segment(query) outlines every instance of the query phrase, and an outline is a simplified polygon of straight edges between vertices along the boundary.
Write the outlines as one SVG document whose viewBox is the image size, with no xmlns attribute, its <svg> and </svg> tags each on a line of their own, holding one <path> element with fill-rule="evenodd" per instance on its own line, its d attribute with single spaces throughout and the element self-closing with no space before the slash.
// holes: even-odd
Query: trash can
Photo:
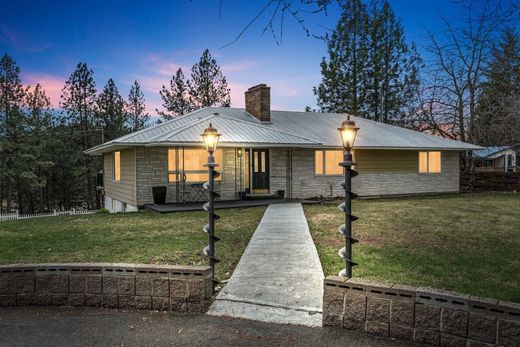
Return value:
<svg viewBox="0 0 520 347">
<path fill-rule="evenodd" d="M 153 197 L 154 204 L 165 204 L 166 198 L 167 187 L 165 186 L 154 186 L 156 187 L 152 187 Z"/>
</svg>

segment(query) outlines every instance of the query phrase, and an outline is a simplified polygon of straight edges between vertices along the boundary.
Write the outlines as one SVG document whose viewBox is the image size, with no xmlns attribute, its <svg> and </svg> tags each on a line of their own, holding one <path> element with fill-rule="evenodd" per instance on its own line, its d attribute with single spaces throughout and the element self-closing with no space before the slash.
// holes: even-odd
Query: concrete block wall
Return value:
<svg viewBox="0 0 520 347">
<path fill-rule="evenodd" d="M 442 152 L 442 174 L 420 174 L 416 171 L 410 172 L 362 172 L 353 179 L 353 191 L 362 196 L 398 195 L 424 193 L 459 192 L 459 156 L 457 151 L 451 152 Z M 305 198 L 321 196 L 341 196 L 345 193 L 338 185 L 343 180 L 343 176 L 315 176 L 314 150 L 295 148 L 293 152 L 293 173 L 292 182 L 293 198 Z"/>
<path fill-rule="evenodd" d="M 520 346 L 520 304 L 470 296 L 462 294 L 426 288 L 418 288 L 410 286 L 381 284 L 369 281 L 330 276 L 324 280 L 323 325 L 359 331 L 380 336 L 419 342 L 435 346 Z"/>
<path fill-rule="evenodd" d="M 78 263 L 76 264 L 36 264 L 0 266 L 0 306 L 50 305 L 63 306 L 83 306 L 134 309 L 149 309 L 182 313 L 204 313 L 209 306 L 212 295 L 211 268 L 199 266 L 181 266 L 97 263 Z"/>
</svg>

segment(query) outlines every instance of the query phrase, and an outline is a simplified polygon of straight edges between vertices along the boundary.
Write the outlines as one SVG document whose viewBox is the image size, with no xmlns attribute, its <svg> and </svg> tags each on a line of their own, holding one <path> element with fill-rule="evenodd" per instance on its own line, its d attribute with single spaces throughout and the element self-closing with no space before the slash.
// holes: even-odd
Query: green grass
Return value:
<svg viewBox="0 0 520 347">
<path fill-rule="evenodd" d="M 520 302 L 520 193 L 489 193 L 483 194 L 367 200 L 355 200 L 353 206 L 353 213 L 361 218 L 353 224 L 353 235 L 361 241 L 353 246 L 353 258 L 359 264 L 354 270 L 353 276 L 381 281 L 440 288 L 481 296 Z M 344 241 L 337 230 L 343 218 L 336 205 L 314 205 L 304 207 L 310 227 L 326 275 L 335 275 L 345 266 L 337 253 Z"/>
<path fill-rule="evenodd" d="M 193 212 L 166 214 L 146 212 L 123 214 L 102 214 L 40 218 L 0 222 L 0 264 L 47 262 L 120 262 L 158 264 L 203 265 L 208 262 L 201 252 L 207 241 L 207 234 L 202 231 L 202 227 L 207 221 L 207 214 L 203 212 Z M 217 264 L 217 278 L 222 279 L 228 278 L 238 262 L 266 208 L 248 208 L 246 209 L 230 209 L 218 211 L 222 218 L 217 224 L 217 236 L 222 239 L 217 244 L 217 256 L 223 261 Z"/>
</svg>

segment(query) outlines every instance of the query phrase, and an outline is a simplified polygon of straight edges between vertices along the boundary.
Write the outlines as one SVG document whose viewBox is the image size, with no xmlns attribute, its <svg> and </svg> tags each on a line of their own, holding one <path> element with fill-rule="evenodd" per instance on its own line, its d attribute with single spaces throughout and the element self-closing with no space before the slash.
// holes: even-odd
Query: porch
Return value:
<svg viewBox="0 0 520 347">
<path fill-rule="evenodd" d="M 315 204 L 319 203 L 318 201 L 276 198 L 262 199 L 235 200 L 225 201 L 216 201 L 215 205 L 216 209 L 242 208 L 264 206 L 275 204 L 281 204 L 291 202 L 298 202 L 304 204 Z M 146 204 L 144 209 L 161 213 L 185 212 L 196 211 L 203 211 L 202 207 L 205 202 L 201 201 L 199 202 L 193 202 L 171 203 L 163 204 L 159 205 L 155 204 Z"/>
</svg>

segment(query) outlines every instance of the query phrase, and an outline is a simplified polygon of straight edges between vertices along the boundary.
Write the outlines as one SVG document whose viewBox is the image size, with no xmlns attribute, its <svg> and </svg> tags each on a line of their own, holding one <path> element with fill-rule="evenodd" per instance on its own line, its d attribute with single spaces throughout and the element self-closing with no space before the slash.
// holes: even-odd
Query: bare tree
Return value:
<svg viewBox="0 0 520 347">
<path fill-rule="evenodd" d="M 462 21 L 441 16 L 444 31 L 441 35 L 428 32 L 429 44 L 426 48 L 432 57 L 427 74 L 430 80 L 422 91 L 420 112 L 417 113 L 422 128 L 436 134 L 470 143 L 473 136 L 478 97 L 484 76 L 484 72 L 493 43 L 502 28 L 511 20 L 515 19 L 518 12 L 518 3 L 509 3 L 506 7 L 503 1 L 497 0 L 469 1 L 464 3 L 466 16 Z"/>
<path fill-rule="evenodd" d="M 285 26 L 287 17 L 295 21 L 308 37 L 312 37 L 322 39 L 323 37 L 312 32 L 305 23 L 304 15 L 309 15 L 326 12 L 328 7 L 334 2 L 342 5 L 344 0 L 266 0 L 264 5 L 250 20 L 241 30 L 236 37 L 221 48 L 224 48 L 237 42 L 254 23 L 261 20 L 262 16 L 267 16 L 267 20 L 263 28 L 262 33 L 269 32 L 278 46 L 282 43 L 284 26 Z M 221 16 L 223 0 L 219 0 L 219 19 Z"/>
</svg>

